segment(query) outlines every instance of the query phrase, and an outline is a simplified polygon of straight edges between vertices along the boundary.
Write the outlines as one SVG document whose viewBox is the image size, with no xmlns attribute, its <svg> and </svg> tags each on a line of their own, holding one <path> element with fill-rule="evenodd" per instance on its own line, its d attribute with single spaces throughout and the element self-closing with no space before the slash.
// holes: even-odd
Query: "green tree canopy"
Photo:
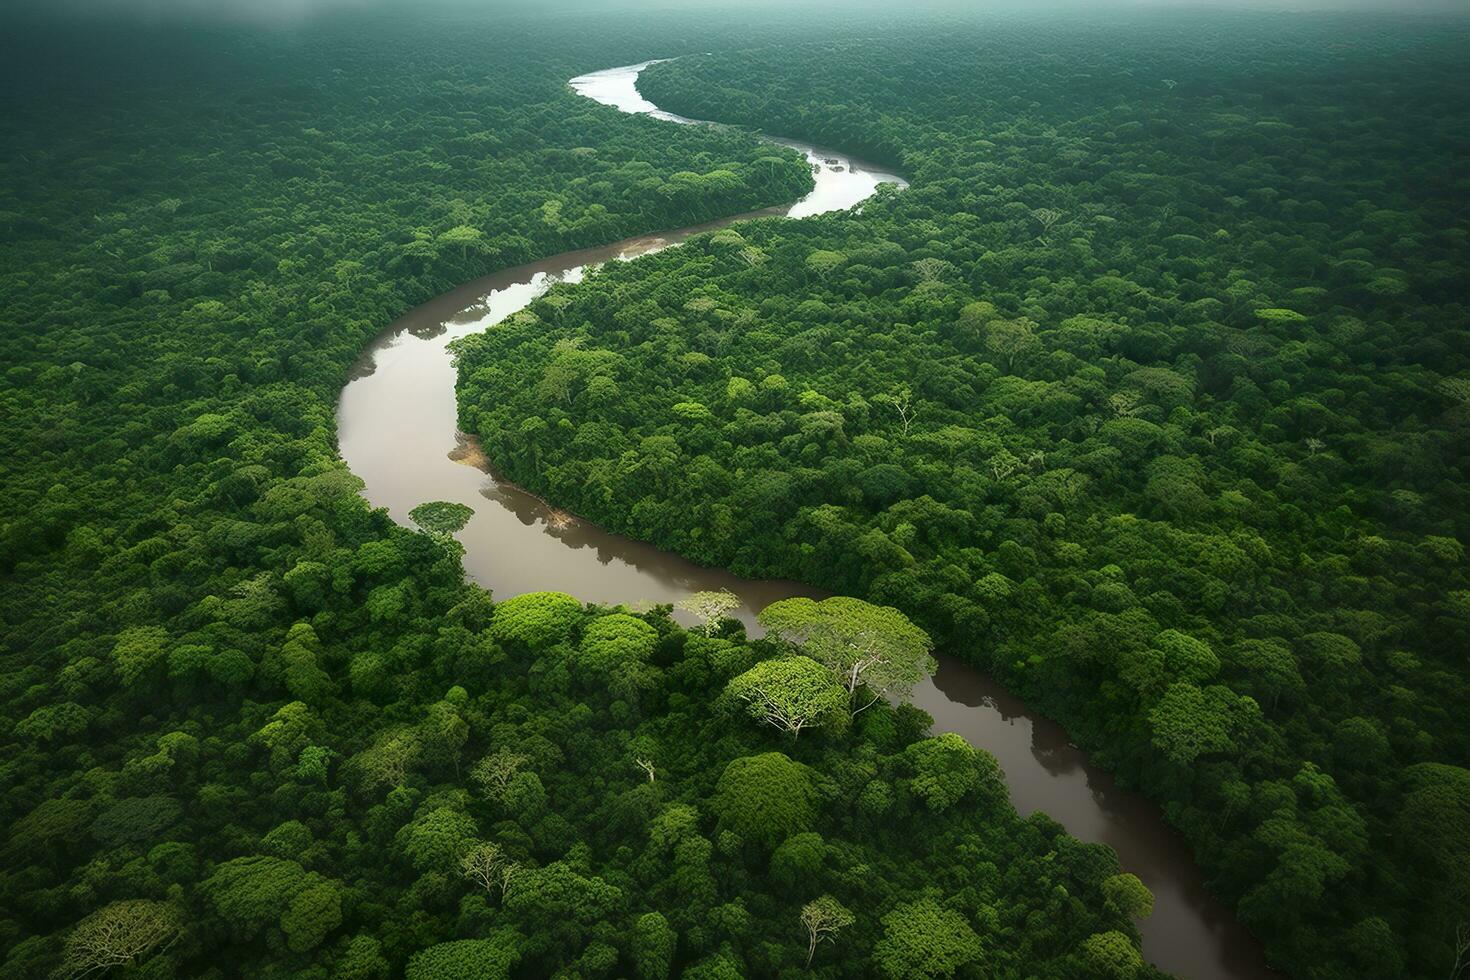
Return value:
<svg viewBox="0 0 1470 980">
<path fill-rule="evenodd" d="M 604 674 L 626 667 L 633 667 L 644 663 L 651 657 L 658 640 L 657 630 L 637 617 L 622 613 L 614 613 L 593 619 L 585 629 L 577 653 L 577 662 L 590 670 Z"/>
<path fill-rule="evenodd" d="M 848 693 L 824 666 L 804 655 L 763 661 L 730 681 L 725 693 L 743 704 L 750 717 L 798 737 L 803 729 L 817 727 L 842 727 L 848 720 Z"/>
<path fill-rule="evenodd" d="M 567 639 L 583 617 L 583 606 L 577 599 L 560 592 L 533 592 L 507 599 L 496 606 L 491 624 L 491 632 L 498 641 L 533 648 L 539 648 Z"/>
<path fill-rule="evenodd" d="M 491 938 L 462 940 L 441 943 L 415 953 L 409 960 L 405 975 L 408 980 L 507 980 L 520 959 L 519 946 L 521 939 L 513 932 L 504 929 Z"/>
<path fill-rule="evenodd" d="M 410 511 L 410 519 L 425 532 L 442 536 L 448 536 L 462 529 L 474 514 L 473 509 L 463 504 L 445 501 L 430 501 L 418 505 Z"/>
<path fill-rule="evenodd" d="M 962 915 L 931 900 L 901 904 L 882 917 L 883 932 L 873 949 L 874 962 L 883 975 L 893 978 L 935 978 L 951 977 L 961 968 L 978 962 L 984 953 L 981 940 Z"/>
<path fill-rule="evenodd" d="M 803 598 L 784 599 L 768 606 L 758 615 L 759 622 L 774 636 L 798 642 L 811 657 L 826 666 L 851 694 L 861 685 L 867 685 L 876 696 L 909 694 L 913 686 L 936 669 L 930 637 L 894 607 L 878 606 L 853 597 L 837 596 L 819 601 Z"/>
<path fill-rule="evenodd" d="M 812 775 L 807 767 L 778 752 L 735 759 L 726 766 L 716 785 L 710 806 L 718 818 L 722 829 L 731 831 L 748 841 L 771 849 L 792 834 L 810 829 L 816 815 L 816 795 Z"/>
</svg>

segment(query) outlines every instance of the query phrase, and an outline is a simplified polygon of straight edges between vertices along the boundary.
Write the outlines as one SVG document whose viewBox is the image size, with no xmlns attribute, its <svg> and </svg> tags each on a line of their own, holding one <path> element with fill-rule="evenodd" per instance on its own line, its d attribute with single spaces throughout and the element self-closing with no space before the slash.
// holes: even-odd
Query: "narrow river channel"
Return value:
<svg viewBox="0 0 1470 980">
<path fill-rule="evenodd" d="M 341 456 L 366 485 L 365 497 L 407 525 L 409 509 L 428 500 L 456 501 L 474 508 L 474 517 L 458 536 L 466 548 L 464 563 L 469 577 L 502 598 L 537 590 L 558 590 L 598 603 L 671 603 L 697 590 L 729 589 L 744 601 L 738 615 L 750 626 L 755 612 L 781 597 L 824 594 L 795 582 L 745 580 L 612 533 L 568 514 L 501 478 L 473 441 L 456 430 L 455 369 L 447 345 L 456 338 L 486 329 L 531 302 L 555 282 L 578 282 L 590 266 L 640 256 L 738 221 L 765 216 L 798 217 L 854 207 L 885 182 L 907 187 L 903 178 L 840 152 L 786 139 L 771 140 L 804 153 L 814 167 L 815 189 L 794 204 L 548 258 L 468 283 L 411 311 L 387 328 L 364 353 L 342 393 L 337 414 Z M 1141 924 L 1145 956 L 1163 970 L 1198 980 L 1270 977 L 1257 943 L 1209 893 L 1184 841 L 1164 823 L 1158 809 L 1140 795 L 1120 788 L 1077 749 L 1059 726 L 1029 711 L 986 676 L 951 657 L 939 656 L 939 672 L 915 691 L 913 701 L 935 718 L 935 730 L 956 732 L 996 756 L 1003 768 L 1014 804 L 1023 815 L 1041 809 L 1078 838 L 1112 845 L 1126 870 L 1136 873 L 1156 895 L 1156 911 Z M 575 92 L 616 109 L 685 124 L 696 122 L 660 110 L 637 92 L 637 76 L 651 62 L 590 73 L 571 80 Z"/>
</svg>

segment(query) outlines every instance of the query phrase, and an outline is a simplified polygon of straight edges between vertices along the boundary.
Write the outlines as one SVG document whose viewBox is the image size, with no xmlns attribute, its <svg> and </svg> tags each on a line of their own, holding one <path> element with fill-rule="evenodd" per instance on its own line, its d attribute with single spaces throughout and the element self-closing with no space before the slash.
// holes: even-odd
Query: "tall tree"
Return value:
<svg viewBox="0 0 1470 980">
<path fill-rule="evenodd" d="M 872 696 L 854 711 L 862 711 L 884 696 L 904 696 L 937 668 L 929 636 L 894 607 L 875 605 L 853 597 L 838 596 L 819 601 L 806 598 L 783 599 L 766 607 L 757 618 L 772 636 L 797 642 L 807 654 L 828 668 L 853 697 L 860 687 L 868 687 Z"/>
<path fill-rule="evenodd" d="M 819 943 L 824 941 L 835 942 L 837 933 L 853 924 L 856 920 L 849 910 L 829 895 L 824 895 L 804 905 L 799 916 L 808 933 L 809 942 L 806 966 L 810 967 Z"/>
<path fill-rule="evenodd" d="M 803 729 L 845 723 L 847 719 L 848 694 L 821 664 L 804 655 L 764 661 L 728 682 L 726 693 L 744 703 L 751 717 L 798 737 Z"/>
</svg>

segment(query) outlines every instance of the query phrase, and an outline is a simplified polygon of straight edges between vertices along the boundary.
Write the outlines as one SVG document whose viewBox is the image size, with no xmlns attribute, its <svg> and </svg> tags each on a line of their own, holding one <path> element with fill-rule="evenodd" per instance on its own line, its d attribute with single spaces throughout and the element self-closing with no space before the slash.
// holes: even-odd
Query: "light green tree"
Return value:
<svg viewBox="0 0 1470 980">
<path fill-rule="evenodd" d="M 126 629 L 119 633 L 113 648 L 112 655 L 116 672 L 125 684 L 131 685 L 146 671 L 163 657 L 169 634 L 159 626 L 140 626 Z"/>
<path fill-rule="evenodd" d="M 881 973 L 895 980 L 950 977 L 960 968 L 978 961 L 984 952 L 981 940 L 961 914 L 927 899 L 898 906 L 882 918 L 883 934 L 873 949 L 873 960 Z"/>
<path fill-rule="evenodd" d="M 437 239 L 437 244 L 456 246 L 460 248 L 462 260 L 467 260 L 469 251 L 480 247 L 483 239 L 483 232 L 479 229 L 468 225 L 460 224 L 440 234 Z"/>
<path fill-rule="evenodd" d="M 701 622 L 701 627 L 706 636 L 712 636 L 725 616 L 742 605 L 739 598 L 727 590 L 697 592 L 675 603 L 676 608 L 698 617 Z"/>
<path fill-rule="evenodd" d="M 534 650 L 542 649 L 568 638 L 583 615 L 583 605 L 572 596 L 558 592 L 533 592 L 511 598 L 497 604 L 492 618 L 491 631 L 495 639 L 503 643 L 517 643 Z"/>
<path fill-rule="evenodd" d="M 783 599 L 766 607 L 757 618 L 771 635 L 798 643 L 808 655 L 828 668 L 852 696 L 861 687 L 867 687 L 872 697 L 854 710 L 854 714 L 868 707 L 884 696 L 908 696 L 914 686 L 936 669 L 930 637 L 895 608 L 874 605 L 852 597 L 838 596 L 819 601 L 806 598 Z"/>
<path fill-rule="evenodd" d="M 806 966 L 810 967 L 819 943 L 824 941 L 835 942 L 837 933 L 853 924 L 856 920 L 852 913 L 829 895 L 824 895 L 804 905 L 799 916 L 808 933 L 809 942 Z"/>
<path fill-rule="evenodd" d="M 811 273 L 824 280 L 848 261 L 843 253 L 829 250 L 817 250 L 810 253 L 805 260 L 805 268 Z"/>
<path fill-rule="evenodd" d="M 730 681 L 725 692 L 743 703 L 751 717 L 798 737 L 803 728 L 839 725 L 847 721 L 848 695 L 825 667 L 808 657 L 793 657 L 764 661 Z"/>
</svg>

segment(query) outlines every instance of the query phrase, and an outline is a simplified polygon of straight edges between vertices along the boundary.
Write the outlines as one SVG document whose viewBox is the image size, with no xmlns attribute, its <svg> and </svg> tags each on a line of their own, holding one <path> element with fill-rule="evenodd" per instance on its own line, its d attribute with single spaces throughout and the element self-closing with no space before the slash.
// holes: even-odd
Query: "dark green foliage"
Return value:
<svg viewBox="0 0 1470 980">
<path fill-rule="evenodd" d="M 815 962 L 828 975 L 1144 976 L 1132 921 L 1149 903 L 1111 858 L 1009 808 L 992 759 L 885 702 L 798 740 L 729 710 L 726 683 L 785 654 L 774 645 L 684 634 L 663 609 L 635 617 L 551 592 L 498 603 L 464 581 L 450 533 L 465 515 L 430 502 L 417 535 L 369 508 L 333 451 L 333 402 L 370 336 L 410 306 L 484 272 L 551 253 L 793 199 L 809 182 L 801 161 L 735 130 L 679 128 L 593 106 L 565 90 L 571 74 L 689 48 L 744 49 L 654 68 L 645 88 L 671 108 L 813 136 L 902 166 L 916 181 L 850 215 L 729 230 L 555 294 L 541 316 L 465 345 L 464 418 L 511 471 L 559 501 L 615 526 L 751 573 L 801 576 L 904 609 L 941 643 L 963 647 L 1162 800 L 1242 914 L 1289 964 L 1312 976 L 1444 975 L 1467 894 L 1466 567 L 1465 227 L 1454 163 L 1465 156 L 1463 32 L 1379 31 L 1238 19 L 1197 41 L 1172 24 L 900 33 L 793 53 L 785 27 L 680 19 L 386 21 L 367 16 L 283 35 L 210 29 L 6 31 L 0 53 L 0 451 L 8 467 L 0 510 L 0 819 L 7 829 L 0 889 L 0 979 L 63 975 L 133 961 L 146 977 L 769 976 L 803 965 L 802 906 L 826 899 L 855 917 Z M 108 961 L 88 945 L 100 934 L 128 939 Z"/>
<path fill-rule="evenodd" d="M 550 594 L 496 602 L 464 580 L 451 530 L 464 515 L 430 503 L 417 534 L 369 508 L 333 451 L 333 406 L 342 380 L 369 337 L 408 307 L 481 272 L 558 251 L 793 199 L 810 179 L 800 160 L 737 131 L 672 127 L 593 106 L 565 89 L 574 73 L 679 49 L 690 22 L 409 22 L 366 17 L 279 36 L 251 31 L 137 32 L 6 34 L 0 180 L 0 401 L 7 482 L 0 514 L 3 875 L 0 879 L 0 978 L 19 980 L 92 965 L 78 950 L 100 931 L 130 936 L 137 975 L 368 980 L 516 976 L 764 975 L 799 966 L 807 953 L 799 909 L 818 893 L 835 895 L 860 918 L 841 948 L 822 951 L 830 975 L 868 976 L 881 915 L 937 889 L 978 926 L 993 907 L 1008 914 L 987 926 L 1011 971 L 1076 969 L 1087 935 L 1132 927 L 1065 851 L 1063 835 L 1019 821 L 1001 798 L 937 820 L 903 788 L 913 774 L 903 747 L 923 735 L 924 719 L 877 704 L 865 729 L 833 725 L 799 744 L 728 709 L 724 684 L 781 649 L 680 631 L 664 609 L 637 616 Z M 779 753 L 808 782 L 775 885 L 759 845 L 722 832 L 716 785 L 732 764 Z M 1025 871 L 975 889 L 971 860 Z M 855 805 L 878 787 L 891 797 L 880 824 Z"/>
<path fill-rule="evenodd" d="M 894 32 L 882 39 L 696 55 L 650 68 L 641 88 L 664 108 L 835 144 L 899 166 L 914 182 L 845 214 L 743 225 L 637 262 L 606 267 L 523 319 L 461 342 L 461 422 L 512 477 L 580 515 L 745 576 L 798 579 L 904 610 L 934 638 L 1065 723 L 1078 742 L 1156 798 L 1274 960 L 1306 976 L 1445 975 L 1466 904 L 1459 791 L 1469 760 L 1470 565 L 1470 357 L 1465 280 L 1470 244 L 1459 165 L 1470 150 L 1464 23 L 1230 15 L 1023 24 Z M 570 345 L 607 367 L 614 386 L 548 403 L 535 383 Z M 1105 932 L 1088 945 L 1089 970 L 1126 973 L 1131 961 Z M 942 812 L 950 774 L 916 777 L 913 793 Z M 864 812 L 889 813 L 889 786 L 859 796 Z"/>
<path fill-rule="evenodd" d="M 638 980 L 668 980 L 677 945 L 677 936 L 663 916 L 656 912 L 649 912 L 639 917 L 635 924 L 631 951 Z"/>
<path fill-rule="evenodd" d="M 792 834 L 809 829 L 815 816 L 815 789 L 812 776 L 808 769 L 780 752 L 769 752 L 760 755 L 733 760 L 725 768 L 719 779 L 711 805 L 722 831 L 733 832 L 743 839 L 769 849 Z"/>
</svg>

